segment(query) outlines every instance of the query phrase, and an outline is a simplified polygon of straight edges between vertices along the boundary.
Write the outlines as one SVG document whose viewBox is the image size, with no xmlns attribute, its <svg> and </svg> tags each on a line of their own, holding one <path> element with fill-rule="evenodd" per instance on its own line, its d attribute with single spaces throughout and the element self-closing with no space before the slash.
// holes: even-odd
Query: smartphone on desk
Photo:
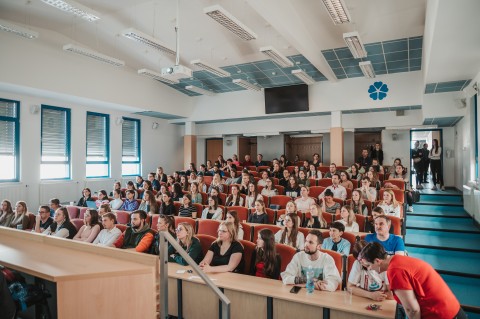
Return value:
<svg viewBox="0 0 480 319">
<path fill-rule="evenodd" d="M 290 289 L 290 293 L 292 293 L 296 294 L 300 291 L 302 287 L 298 286 L 293 286 L 291 290 Z"/>
</svg>

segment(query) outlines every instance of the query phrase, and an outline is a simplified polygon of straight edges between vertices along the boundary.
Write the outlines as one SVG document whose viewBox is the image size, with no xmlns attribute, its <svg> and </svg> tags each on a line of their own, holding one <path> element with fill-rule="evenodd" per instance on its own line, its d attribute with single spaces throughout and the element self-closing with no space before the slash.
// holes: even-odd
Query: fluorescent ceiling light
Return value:
<svg viewBox="0 0 480 319">
<path fill-rule="evenodd" d="M 346 6 L 343 0 L 322 0 L 322 1 L 330 16 L 333 21 L 335 25 L 352 22 L 351 21 L 350 15 Z"/>
<path fill-rule="evenodd" d="M 375 78 L 375 74 L 371 61 L 366 61 L 362 62 L 359 62 L 359 67 L 361 68 L 363 75 L 364 73 L 365 78 Z"/>
<path fill-rule="evenodd" d="M 38 32 L 33 31 L 28 29 L 12 23 L 2 19 L 0 19 L 0 30 L 14 34 L 18 36 L 19 36 L 30 39 L 35 39 L 39 36 Z"/>
<path fill-rule="evenodd" d="M 298 78 L 308 85 L 311 85 L 315 83 L 316 81 L 310 76 L 305 72 L 302 70 L 298 69 L 296 70 L 292 70 L 291 73 Z"/>
<path fill-rule="evenodd" d="M 206 14 L 229 30 L 239 37 L 244 40 L 249 40 L 256 39 L 257 35 L 250 29 L 219 5 L 215 5 L 203 9 L 205 14 Z"/>
<path fill-rule="evenodd" d="M 261 46 L 260 51 L 279 66 L 283 68 L 290 67 L 294 65 L 292 61 L 291 61 L 285 56 L 271 46 L 265 46 L 267 47 L 262 47 Z"/>
<path fill-rule="evenodd" d="M 215 95 L 215 93 L 211 91 L 206 90 L 198 87 L 189 85 L 190 86 L 186 86 L 185 89 L 198 93 L 203 95 L 207 95 L 211 96 Z"/>
<path fill-rule="evenodd" d="M 191 61 L 191 64 L 196 66 L 201 69 L 211 73 L 219 77 L 228 77 L 232 75 L 228 72 L 224 70 L 214 66 L 209 65 L 197 59 L 198 60 L 195 60 Z"/>
<path fill-rule="evenodd" d="M 100 19 L 100 14 L 97 12 L 83 5 L 72 0 L 40 0 L 43 2 L 63 11 L 69 13 L 73 14 L 86 20 L 92 22 Z"/>
<path fill-rule="evenodd" d="M 67 44 L 63 46 L 63 51 L 68 51 L 88 57 L 96 60 L 102 62 L 107 63 L 111 65 L 120 67 L 125 65 L 125 62 L 121 60 L 102 54 L 98 52 L 75 45 L 71 44 Z"/>
<path fill-rule="evenodd" d="M 121 34 L 125 37 L 130 39 L 141 43 L 150 47 L 166 53 L 168 54 L 175 55 L 176 53 L 175 51 L 169 48 L 160 42 L 159 40 L 133 28 L 131 28 L 124 30 Z"/>
<path fill-rule="evenodd" d="M 153 78 L 154 79 L 165 83 L 172 84 L 178 84 L 179 82 L 179 81 L 172 79 L 168 79 L 162 76 L 161 74 L 151 70 L 145 68 L 143 69 L 138 70 L 138 74 Z"/>
<path fill-rule="evenodd" d="M 257 91 L 261 91 L 262 88 L 247 81 L 240 79 L 234 79 L 232 82 L 246 89 L 251 90 Z"/>
<path fill-rule="evenodd" d="M 348 47 L 355 59 L 366 57 L 367 53 L 365 48 L 359 36 L 358 32 L 351 32 L 349 33 L 345 33 L 344 32 L 343 37 Z"/>
<path fill-rule="evenodd" d="M 246 137 L 263 137 L 272 136 L 276 136 L 280 135 L 280 132 L 259 132 L 257 133 L 244 133 L 243 136 Z"/>
</svg>

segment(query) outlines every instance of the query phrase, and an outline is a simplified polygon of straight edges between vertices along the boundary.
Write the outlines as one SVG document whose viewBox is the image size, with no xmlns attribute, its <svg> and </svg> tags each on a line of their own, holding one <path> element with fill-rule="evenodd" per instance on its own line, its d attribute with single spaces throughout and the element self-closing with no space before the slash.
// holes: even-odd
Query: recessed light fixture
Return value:
<svg viewBox="0 0 480 319">
<path fill-rule="evenodd" d="M 361 68 L 363 75 L 364 73 L 365 78 L 375 78 L 376 75 L 375 74 L 371 61 L 365 61 L 363 62 L 359 62 L 359 67 Z"/>
<path fill-rule="evenodd" d="M 177 84 L 180 82 L 179 81 L 172 79 L 168 79 L 162 76 L 160 73 L 147 69 L 143 68 L 145 69 L 142 69 L 138 70 L 138 74 L 153 78 L 153 79 L 169 84 Z"/>
<path fill-rule="evenodd" d="M 206 14 L 229 30 L 239 37 L 244 40 L 249 40 L 256 39 L 257 35 L 250 29 L 242 23 L 231 14 L 219 5 L 215 5 L 203 9 L 205 14 Z"/>
<path fill-rule="evenodd" d="M 177 53 L 176 52 L 160 42 L 159 40 L 133 28 L 131 28 L 124 30 L 121 34 L 125 37 L 130 39 L 141 43 L 150 47 L 166 53 L 171 55 L 175 55 Z"/>
<path fill-rule="evenodd" d="M 93 22 L 100 19 L 100 14 L 97 12 L 83 5 L 72 0 L 41 0 L 41 1 L 54 7 L 65 12 L 70 13 L 88 21 Z"/>
<path fill-rule="evenodd" d="M 213 96 L 215 95 L 215 93 L 201 88 L 195 86 L 189 85 L 190 86 L 186 86 L 185 89 L 190 90 L 190 91 L 204 95 Z"/>
<path fill-rule="evenodd" d="M 234 79 L 232 82 L 235 84 L 240 86 L 246 89 L 256 91 L 261 91 L 262 88 L 256 85 L 244 80 L 240 79 Z"/>
<path fill-rule="evenodd" d="M 21 26 L 17 25 L 5 20 L 1 19 L 0 20 L 0 30 L 19 36 L 29 39 L 35 39 L 39 36 L 38 32 L 33 31 Z"/>
<path fill-rule="evenodd" d="M 351 21 L 350 15 L 346 6 L 343 0 L 322 0 L 322 1 L 330 16 L 335 25 L 352 22 Z"/>
<path fill-rule="evenodd" d="M 196 66 L 197 67 L 213 74 L 219 77 L 228 77 L 232 75 L 228 72 L 220 68 L 206 64 L 207 63 L 200 61 L 202 60 L 195 60 L 191 61 L 191 64 Z"/>
<path fill-rule="evenodd" d="M 359 36 L 358 32 L 354 31 L 356 32 L 344 33 L 343 36 L 344 40 L 346 43 L 354 58 L 359 59 L 367 56 L 367 53 L 365 48 Z"/>
<path fill-rule="evenodd" d="M 121 60 L 111 57 L 95 51 L 75 45 L 71 44 L 67 44 L 63 46 L 63 50 L 82 55 L 96 60 L 102 62 L 107 63 L 111 65 L 119 67 L 125 65 L 125 62 Z"/>
<path fill-rule="evenodd" d="M 292 70 L 291 73 L 298 78 L 308 85 L 311 85 L 315 83 L 316 81 L 310 76 L 305 72 L 302 70 L 298 69 L 296 70 Z"/>
<path fill-rule="evenodd" d="M 291 61 L 285 56 L 278 51 L 272 46 L 265 46 L 267 47 L 262 47 L 261 46 L 260 51 L 279 66 L 283 68 L 290 67 L 291 67 L 295 64 Z"/>
</svg>

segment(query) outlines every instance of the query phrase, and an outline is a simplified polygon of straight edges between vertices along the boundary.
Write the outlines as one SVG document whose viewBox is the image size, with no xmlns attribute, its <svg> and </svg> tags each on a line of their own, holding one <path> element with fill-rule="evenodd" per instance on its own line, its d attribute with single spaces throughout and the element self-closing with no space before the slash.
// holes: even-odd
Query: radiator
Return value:
<svg viewBox="0 0 480 319">
<path fill-rule="evenodd" d="M 41 183 L 39 186 L 39 199 L 41 204 L 48 204 L 50 199 L 55 198 L 59 199 L 61 203 L 67 203 L 76 201 L 82 196 L 81 191 L 82 189 L 80 183 L 76 181 L 56 181 L 54 182 Z"/>
<path fill-rule="evenodd" d="M 463 194 L 464 208 L 473 218 L 474 210 L 474 197 L 472 193 L 472 189 L 470 186 L 464 185 L 463 186 Z"/>
<path fill-rule="evenodd" d="M 26 202 L 27 198 L 27 191 L 28 189 L 25 184 L 21 183 L 18 184 L 11 184 L 1 185 L 0 188 L 0 201 L 5 200 L 3 199 L 9 200 L 12 204 L 14 206 L 16 202 L 21 200 Z"/>
<path fill-rule="evenodd" d="M 88 188 L 91 190 L 92 194 L 101 190 L 106 190 L 107 194 L 110 194 L 113 188 L 113 184 L 116 180 L 112 179 L 108 178 L 110 179 L 105 179 L 85 180 L 83 188 Z"/>
</svg>

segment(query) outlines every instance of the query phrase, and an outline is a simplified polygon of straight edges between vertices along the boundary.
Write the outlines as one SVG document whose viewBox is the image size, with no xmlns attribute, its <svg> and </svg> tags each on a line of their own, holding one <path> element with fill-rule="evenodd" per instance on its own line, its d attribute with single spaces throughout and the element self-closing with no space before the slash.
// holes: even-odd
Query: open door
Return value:
<svg viewBox="0 0 480 319">
<path fill-rule="evenodd" d="M 434 139 L 438 140 L 440 147 L 441 145 L 444 152 L 443 144 L 442 129 L 429 129 L 427 130 L 411 130 L 410 133 L 410 168 L 411 166 L 410 175 L 410 185 L 417 189 L 419 184 L 425 189 L 430 189 L 434 186 L 432 180 L 432 171 L 428 155 L 432 147 Z M 424 158 L 420 161 L 414 162 L 413 155 L 416 150 L 416 142 Z M 443 157 L 446 154 L 442 154 L 441 159 L 441 173 L 443 179 Z M 438 181 L 437 186 L 438 188 Z"/>
</svg>

